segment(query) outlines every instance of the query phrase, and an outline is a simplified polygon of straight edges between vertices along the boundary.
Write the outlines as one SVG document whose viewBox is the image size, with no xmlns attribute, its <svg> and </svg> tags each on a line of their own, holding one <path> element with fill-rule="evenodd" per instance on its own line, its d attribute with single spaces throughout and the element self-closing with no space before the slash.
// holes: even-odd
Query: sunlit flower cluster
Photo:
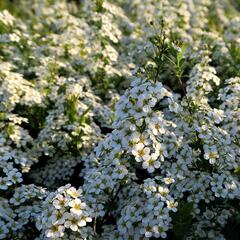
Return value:
<svg viewBox="0 0 240 240">
<path fill-rule="evenodd" d="M 79 238 L 82 233 L 82 228 L 86 226 L 88 222 L 93 222 L 91 217 L 92 213 L 86 203 L 81 200 L 82 196 L 82 189 L 77 189 L 68 184 L 68 185 L 58 188 L 56 192 L 53 192 L 49 194 L 42 204 L 42 212 L 37 217 L 37 228 L 45 233 L 47 238 L 59 238 L 64 236 L 64 232 L 68 230 L 79 233 Z"/>
<path fill-rule="evenodd" d="M 120 214 L 116 229 L 113 233 L 112 238 L 119 239 L 132 237 L 138 239 L 142 237 L 167 237 L 166 233 L 172 226 L 168 211 L 177 212 L 178 202 L 182 203 L 187 195 L 187 203 L 192 204 L 192 218 L 201 219 L 203 213 L 200 206 L 216 202 L 224 202 L 239 198 L 240 188 L 240 183 L 237 176 L 232 175 L 232 171 L 239 166 L 239 149 L 234 143 L 237 137 L 230 134 L 223 128 L 219 126 L 224 117 L 224 110 L 211 108 L 207 101 L 196 101 L 198 88 L 194 91 L 196 98 L 192 97 L 190 90 L 181 101 L 172 92 L 168 91 L 161 83 L 137 78 L 132 84 L 132 87 L 122 96 L 116 106 L 117 111 L 114 126 L 115 130 L 95 149 L 99 164 L 95 170 L 91 169 L 85 177 L 85 186 L 88 198 L 94 208 L 98 211 L 103 208 L 102 201 L 107 201 L 119 189 L 132 187 L 133 195 L 126 193 L 116 214 Z M 211 240 L 220 234 L 216 224 L 216 232 L 212 232 Z M 193 75 L 204 83 L 204 76 Z M 233 209 L 227 211 L 229 216 L 236 213 Z M 203 86 L 201 94 L 206 97 L 209 92 L 204 92 Z M 196 234 L 202 235 L 204 228 Z M 214 231 L 214 226 L 207 226 Z M 127 214 L 133 217 L 127 219 Z M 192 227 L 200 228 L 197 224 Z M 162 180 L 166 186 L 162 185 Z"/>
</svg>

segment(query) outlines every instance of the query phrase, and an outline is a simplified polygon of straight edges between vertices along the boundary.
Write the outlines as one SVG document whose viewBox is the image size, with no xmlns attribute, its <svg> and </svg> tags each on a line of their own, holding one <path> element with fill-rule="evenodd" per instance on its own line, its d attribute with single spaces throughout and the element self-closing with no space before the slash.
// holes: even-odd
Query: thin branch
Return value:
<svg viewBox="0 0 240 240">
<path fill-rule="evenodd" d="M 109 206 L 103 217 L 102 221 L 101 222 L 101 226 L 103 224 L 106 218 L 106 217 L 110 211 L 110 209 L 111 211 L 110 206 L 112 206 L 116 199 L 119 193 L 122 188 L 122 185 L 119 185 L 119 187 L 112 199 L 109 204 Z"/>
</svg>

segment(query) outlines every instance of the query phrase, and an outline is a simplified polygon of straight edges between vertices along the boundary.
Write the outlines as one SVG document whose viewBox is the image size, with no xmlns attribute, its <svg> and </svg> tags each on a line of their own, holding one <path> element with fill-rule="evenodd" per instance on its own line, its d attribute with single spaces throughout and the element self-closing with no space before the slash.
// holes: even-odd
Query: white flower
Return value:
<svg viewBox="0 0 240 240">
<path fill-rule="evenodd" d="M 70 198 L 67 198 L 60 194 L 57 194 L 56 197 L 53 202 L 53 206 L 57 209 L 59 209 L 63 208 L 68 205 L 69 199 Z"/>
<path fill-rule="evenodd" d="M 149 128 L 150 130 L 151 128 L 152 132 L 154 135 L 163 134 L 165 133 L 165 131 L 163 127 L 162 123 L 159 118 L 155 117 L 153 118 L 151 118 L 147 120 Z"/>
<path fill-rule="evenodd" d="M 72 214 L 68 214 L 67 219 L 65 222 L 64 226 L 67 228 L 69 228 L 73 231 L 76 231 L 80 228 L 78 227 L 82 227 L 86 226 L 87 222 L 91 222 L 93 220 L 89 217 L 86 217 L 74 215 Z"/>
<path fill-rule="evenodd" d="M 73 198 L 77 198 L 82 194 L 82 190 L 80 189 L 77 190 L 76 188 L 72 187 L 66 190 L 67 194 L 71 196 Z"/>
<path fill-rule="evenodd" d="M 81 215 L 83 210 L 86 208 L 86 204 L 82 202 L 81 201 L 81 200 L 77 198 L 73 200 L 68 203 L 68 204 L 71 208 L 70 210 L 73 214 L 80 215 Z"/>
<path fill-rule="evenodd" d="M 154 172 L 155 168 L 159 168 L 161 164 L 159 161 L 155 160 L 151 157 L 150 158 L 144 161 L 142 165 L 144 169 L 147 169 L 149 173 L 150 173 Z"/>
<path fill-rule="evenodd" d="M 140 144 L 141 147 L 142 145 L 142 144 L 146 146 L 150 143 L 149 138 L 149 137 L 148 133 L 140 133 L 135 131 L 132 135 L 131 134 L 130 140 L 135 143 Z"/>
<path fill-rule="evenodd" d="M 8 189 L 7 178 L 0 177 L 0 188 L 1 190 L 5 190 Z"/>
<path fill-rule="evenodd" d="M 218 152 L 217 152 L 216 148 L 212 147 L 209 148 L 207 147 L 204 154 L 204 157 L 207 161 L 208 159 L 210 164 L 214 164 L 215 163 L 217 158 L 219 158 Z"/>
<path fill-rule="evenodd" d="M 169 189 L 161 186 L 157 186 L 159 187 L 157 188 L 159 193 L 160 193 L 162 201 L 163 200 L 165 200 L 168 195 L 169 191 Z"/>
<path fill-rule="evenodd" d="M 15 184 L 15 183 L 20 182 L 22 182 L 23 181 L 22 176 L 23 175 L 19 172 L 18 172 L 14 169 L 8 173 L 8 180 Z"/>
<path fill-rule="evenodd" d="M 46 230 L 46 236 L 49 238 L 58 238 L 63 236 L 64 235 L 64 231 L 65 227 L 61 225 L 52 225 L 52 227 L 50 229 Z"/>
<path fill-rule="evenodd" d="M 163 179 L 166 184 L 168 185 L 175 182 L 175 180 L 174 179 L 170 177 L 167 177 Z"/>
<path fill-rule="evenodd" d="M 177 210 L 177 208 L 176 208 L 178 205 L 178 203 L 173 200 L 175 199 L 171 199 L 166 201 L 168 209 L 173 210 L 171 211 L 176 212 Z"/>
<path fill-rule="evenodd" d="M 150 148 L 147 147 L 143 148 L 138 143 L 138 145 L 133 147 L 135 148 L 132 151 L 133 155 L 134 155 L 137 162 L 139 162 L 143 160 L 145 160 L 145 161 L 149 159 L 150 157 Z"/>
<path fill-rule="evenodd" d="M 170 99 L 168 100 L 169 102 L 169 110 L 172 112 L 178 113 L 181 109 L 180 105 L 176 102 L 175 103 L 174 99 Z"/>
<path fill-rule="evenodd" d="M 57 210 L 53 211 L 50 217 L 49 216 L 49 220 L 53 223 L 51 224 L 58 225 L 63 224 L 65 220 L 65 215 L 64 213 L 66 212 L 62 211 Z"/>
</svg>

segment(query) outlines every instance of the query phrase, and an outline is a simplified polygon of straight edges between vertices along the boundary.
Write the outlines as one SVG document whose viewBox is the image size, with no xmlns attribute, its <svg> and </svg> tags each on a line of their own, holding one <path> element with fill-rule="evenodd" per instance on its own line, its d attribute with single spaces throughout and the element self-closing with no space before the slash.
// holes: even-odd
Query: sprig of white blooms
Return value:
<svg viewBox="0 0 240 240">
<path fill-rule="evenodd" d="M 88 222 L 92 222 L 92 215 L 91 210 L 82 199 L 82 189 L 77 189 L 68 184 L 68 185 L 58 188 L 56 192 L 53 192 L 49 194 L 42 204 L 41 209 L 42 209 L 42 213 L 38 215 L 36 225 L 38 229 L 45 233 L 46 237 L 52 239 L 60 238 L 64 236 L 65 231 L 71 231 L 79 233 L 78 237 L 80 238 L 82 234 L 85 234 L 84 229 L 82 232 L 82 228 L 86 226 Z"/>
</svg>

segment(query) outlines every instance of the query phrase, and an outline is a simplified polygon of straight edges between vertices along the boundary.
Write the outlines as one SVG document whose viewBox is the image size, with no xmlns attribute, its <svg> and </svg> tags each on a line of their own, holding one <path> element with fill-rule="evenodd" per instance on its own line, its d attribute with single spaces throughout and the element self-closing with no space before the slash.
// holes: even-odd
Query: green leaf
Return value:
<svg viewBox="0 0 240 240">
<path fill-rule="evenodd" d="M 0 121 L 4 121 L 6 118 L 6 113 L 4 112 L 0 112 Z"/>
<path fill-rule="evenodd" d="M 72 123 L 76 121 L 77 121 L 78 117 L 78 96 L 72 96 L 68 98 L 66 102 L 66 114 L 70 122 Z"/>
<path fill-rule="evenodd" d="M 14 125 L 10 123 L 7 128 L 7 131 L 8 135 L 12 135 L 13 134 L 15 130 Z"/>
<path fill-rule="evenodd" d="M 238 174 L 239 176 L 240 174 L 240 164 L 234 171 L 234 173 Z"/>
<path fill-rule="evenodd" d="M 188 235 L 190 228 L 191 230 L 192 218 L 191 213 L 193 210 L 193 203 L 185 203 L 187 204 L 183 204 L 179 205 L 178 210 L 178 212 L 174 214 L 173 218 L 172 216 L 173 222 L 173 229 L 174 239 L 177 240 L 182 240 L 186 239 L 187 233 Z"/>
<path fill-rule="evenodd" d="M 101 12 L 105 9 L 103 9 L 103 4 L 104 0 L 96 0 L 96 10 L 97 12 Z"/>
</svg>

